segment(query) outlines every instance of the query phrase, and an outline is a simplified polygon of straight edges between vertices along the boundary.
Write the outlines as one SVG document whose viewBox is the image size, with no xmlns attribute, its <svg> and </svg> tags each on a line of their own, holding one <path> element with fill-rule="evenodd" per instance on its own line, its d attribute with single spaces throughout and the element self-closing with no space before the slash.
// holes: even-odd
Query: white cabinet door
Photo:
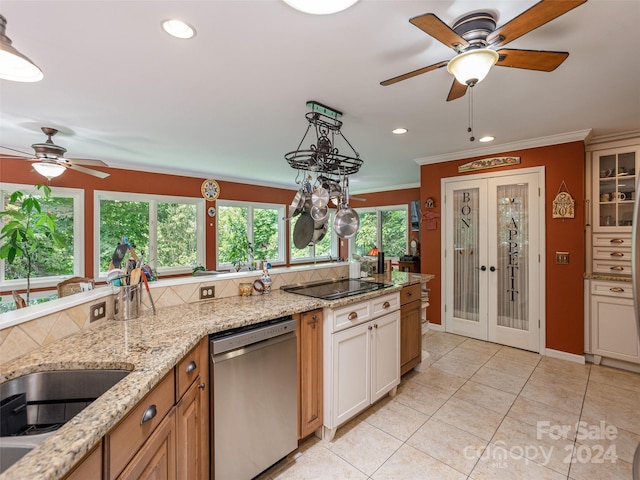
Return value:
<svg viewBox="0 0 640 480">
<path fill-rule="evenodd" d="M 592 350 L 594 354 L 610 358 L 636 363 L 640 363 L 640 344 L 638 337 L 632 298 L 618 298 L 613 296 L 591 295 L 591 334 Z M 631 289 L 630 285 L 622 289 Z"/>
<path fill-rule="evenodd" d="M 333 349 L 334 355 L 332 373 L 333 382 L 332 415 L 328 426 L 333 429 L 366 407 L 370 404 L 370 369 L 371 345 L 369 328 L 373 328 L 371 322 L 363 324 L 344 330 L 332 335 Z"/>
<path fill-rule="evenodd" d="M 372 321 L 373 325 L 371 332 L 372 344 L 371 353 L 372 357 L 371 361 L 372 369 L 371 401 L 372 403 L 381 398 L 389 391 L 400 383 L 400 310 L 395 311 Z"/>
</svg>

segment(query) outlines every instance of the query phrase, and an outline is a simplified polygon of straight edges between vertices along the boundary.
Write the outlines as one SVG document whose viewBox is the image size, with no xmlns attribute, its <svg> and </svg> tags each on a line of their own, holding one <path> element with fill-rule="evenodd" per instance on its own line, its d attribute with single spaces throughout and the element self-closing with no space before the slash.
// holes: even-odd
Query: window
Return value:
<svg viewBox="0 0 640 480">
<path fill-rule="evenodd" d="M 96 269 L 103 277 L 110 268 L 111 259 L 116 246 L 124 240 L 135 245 L 135 253 L 160 275 L 190 273 L 194 267 L 205 263 L 204 212 L 204 200 L 199 198 L 160 196 L 127 193 L 105 192 L 96 192 L 95 208 L 97 221 L 95 227 L 98 246 L 99 260 Z"/>
<path fill-rule="evenodd" d="M 405 204 L 396 206 L 380 207 L 369 209 L 357 209 L 360 219 L 360 227 L 355 237 L 355 242 L 351 242 L 352 253 L 364 256 L 374 247 L 385 253 L 385 258 L 397 258 L 407 254 L 408 244 L 408 208 Z"/>
<path fill-rule="evenodd" d="M 284 205 L 250 203 L 218 200 L 217 205 L 217 269 L 223 269 L 240 268 L 251 265 L 254 261 L 266 260 L 271 263 L 284 263 L 285 239 L 285 226 L 284 222 L 285 210 Z"/>
<path fill-rule="evenodd" d="M 337 257 L 337 236 L 333 231 L 333 221 L 335 216 L 335 212 L 330 210 L 330 216 L 326 223 L 326 231 L 321 240 L 312 245 L 306 247 L 302 249 L 297 249 L 293 241 L 293 236 L 296 223 L 300 216 L 295 217 L 291 219 L 290 232 L 290 259 L 291 263 L 300 262 L 307 262 L 317 260 L 328 260 L 332 257 Z M 315 236 L 322 236 L 321 231 Z"/>
<path fill-rule="evenodd" d="M 82 190 L 66 188 L 51 187 L 51 195 L 46 201 L 38 190 L 32 185 L 8 184 L 2 183 L 0 187 L 0 196 L 2 203 L 0 210 L 7 210 L 9 199 L 12 193 L 19 190 L 26 194 L 38 194 L 42 209 L 53 213 L 56 217 L 56 231 L 66 239 L 65 245 L 61 247 L 54 245 L 47 246 L 36 253 L 35 261 L 32 266 L 30 285 L 31 289 L 41 287 L 49 287 L 53 286 L 64 278 L 75 275 L 84 276 L 84 258 L 83 254 L 84 232 L 82 227 L 83 215 L 84 195 Z M 27 264 L 25 259 L 21 257 L 11 264 L 4 260 L 0 260 L 0 283 L 2 283 L 2 290 L 26 288 Z"/>
</svg>

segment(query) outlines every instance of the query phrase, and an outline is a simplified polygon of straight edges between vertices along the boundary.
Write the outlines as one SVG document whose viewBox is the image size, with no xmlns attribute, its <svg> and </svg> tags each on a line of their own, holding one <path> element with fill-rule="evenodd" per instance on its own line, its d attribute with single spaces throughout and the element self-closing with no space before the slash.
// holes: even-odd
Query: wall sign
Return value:
<svg viewBox="0 0 640 480">
<path fill-rule="evenodd" d="M 552 214 L 552 218 L 574 218 L 575 214 L 575 202 L 569 191 L 563 179 L 559 190 L 553 202 Z M 563 186 L 566 191 L 563 191 Z"/>
<path fill-rule="evenodd" d="M 483 169 L 508 166 L 520 164 L 520 157 L 496 157 L 492 158 L 489 158 L 477 160 L 467 163 L 458 167 L 458 172 L 465 172 L 478 170 Z"/>
</svg>

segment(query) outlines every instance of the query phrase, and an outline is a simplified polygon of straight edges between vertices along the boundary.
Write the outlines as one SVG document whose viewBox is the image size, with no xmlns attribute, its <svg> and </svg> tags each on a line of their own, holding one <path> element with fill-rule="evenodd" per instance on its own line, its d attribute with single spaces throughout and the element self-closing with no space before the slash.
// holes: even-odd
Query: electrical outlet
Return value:
<svg viewBox="0 0 640 480">
<path fill-rule="evenodd" d="M 200 300 L 206 299 L 210 299 L 215 297 L 215 286 L 209 286 L 205 287 L 201 287 L 200 290 L 200 297 L 199 295 Z"/>
<path fill-rule="evenodd" d="M 569 252 L 556 252 L 556 264 L 569 264 Z"/>
<path fill-rule="evenodd" d="M 105 317 L 106 315 L 106 303 L 105 301 L 95 304 L 90 307 L 90 320 L 89 318 L 90 323 Z"/>
</svg>

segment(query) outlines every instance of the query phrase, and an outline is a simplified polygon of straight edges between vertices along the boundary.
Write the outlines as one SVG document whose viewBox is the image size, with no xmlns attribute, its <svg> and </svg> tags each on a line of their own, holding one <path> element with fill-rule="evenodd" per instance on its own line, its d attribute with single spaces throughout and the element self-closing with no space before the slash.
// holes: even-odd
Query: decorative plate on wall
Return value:
<svg viewBox="0 0 640 480">
<path fill-rule="evenodd" d="M 201 188 L 202 196 L 208 201 L 215 201 L 218 197 L 220 193 L 220 188 L 218 184 L 215 180 L 211 179 L 206 179 L 202 184 Z"/>
</svg>

